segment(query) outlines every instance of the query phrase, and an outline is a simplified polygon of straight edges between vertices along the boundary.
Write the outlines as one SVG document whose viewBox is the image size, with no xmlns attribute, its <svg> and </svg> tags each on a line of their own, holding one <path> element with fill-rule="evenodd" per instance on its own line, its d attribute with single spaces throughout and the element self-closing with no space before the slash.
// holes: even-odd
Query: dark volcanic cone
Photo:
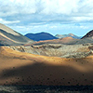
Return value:
<svg viewBox="0 0 93 93">
<path fill-rule="evenodd" d="M 81 38 L 82 39 L 86 38 L 91 37 L 93 36 L 93 30 L 91 30 L 91 31 L 86 34 L 86 35 Z"/>
</svg>

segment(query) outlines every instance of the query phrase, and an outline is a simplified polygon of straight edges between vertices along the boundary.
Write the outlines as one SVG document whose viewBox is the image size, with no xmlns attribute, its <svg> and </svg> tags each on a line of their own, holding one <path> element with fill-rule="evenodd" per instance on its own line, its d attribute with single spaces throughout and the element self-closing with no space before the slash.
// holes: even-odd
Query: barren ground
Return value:
<svg viewBox="0 0 93 93">
<path fill-rule="evenodd" d="M 31 54 L 23 52 L 16 51 L 11 49 L 7 47 L 0 47 L 0 85 L 7 85 L 11 84 L 18 85 L 69 85 L 67 86 L 76 85 L 93 85 L 93 56 L 88 56 L 84 58 L 69 58 L 51 57 L 43 56 L 39 55 Z"/>
</svg>

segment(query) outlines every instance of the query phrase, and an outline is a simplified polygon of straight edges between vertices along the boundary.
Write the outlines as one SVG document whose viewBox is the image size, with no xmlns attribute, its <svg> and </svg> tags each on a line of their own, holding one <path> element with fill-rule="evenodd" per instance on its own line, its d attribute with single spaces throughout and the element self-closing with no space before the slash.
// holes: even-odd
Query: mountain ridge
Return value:
<svg viewBox="0 0 93 93">
<path fill-rule="evenodd" d="M 60 38 L 71 37 L 76 39 L 80 39 L 81 37 L 78 36 L 71 33 L 67 34 L 56 34 L 55 37 Z"/>
<path fill-rule="evenodd" d="M 35 42 L 33 41 L 19 33 L 4 25 L 0 23 L 0 45 L 4 45 L 6 46 L 10 45 L 8 46 L 13 45 L 21 45 L 27 43 L 28 42 L 33 43 L 31 42 Z"/>
<path fill-rule="evenodd" d="M 30 33 L 26 34 L 25 36 L 35 41 L 47 40 L 58 39 L 58 38 L 49 33 L 43 32 L 39 32 L 41 33 L 34 33 L 36 34 Z"/>
</svg>

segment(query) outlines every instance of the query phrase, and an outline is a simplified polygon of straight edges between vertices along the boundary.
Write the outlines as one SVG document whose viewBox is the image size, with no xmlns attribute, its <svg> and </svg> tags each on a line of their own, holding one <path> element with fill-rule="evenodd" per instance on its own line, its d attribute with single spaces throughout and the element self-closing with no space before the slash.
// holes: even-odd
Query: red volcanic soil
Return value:
<svg viewBox="0 0 93 93">
<path fill-rule="evenodd" d="M 60 44 L 66 44 L 77 40 L 79 39 L 75 39 L 71 37 L 67 37 L 59 39 L 47 40 L 35 42 L 32 44 L 43 44 L 41 43 L 45 44 L 49 43 Z M 25 46 L 27 45 L 31 45 L 29 44 L 25 44 Z"/>
<path fill-rule="evenodd" d="M 7 47 L 0 47 L 0 85 L 12 85 L 10 84 L 19 85 L 78 85 L 93 85 L 93 56 L 89 56 L 85 58 L 78 58 L 76 59 L 68 58 L 50 57 L 37 55 L 26 53 L 16 51 L 11 49 Z"/>
</svg>

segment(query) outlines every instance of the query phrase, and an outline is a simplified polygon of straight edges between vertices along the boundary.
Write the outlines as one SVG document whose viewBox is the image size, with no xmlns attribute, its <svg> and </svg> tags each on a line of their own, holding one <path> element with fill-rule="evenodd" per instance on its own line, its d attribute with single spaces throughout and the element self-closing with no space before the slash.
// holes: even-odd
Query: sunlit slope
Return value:
<svg viewBox="0 0 93 93">
<path fill-rule="evenodd" d="M 0 47 L 0 84 L 12 84 L 29 85 L 27 84 L 34 85 L 93 85 L 93 56 L 89 56 L 85 58 L 71 59 L 73 58 L 66 58 L 52 57 L 42 56 L 26 53 L 19 52 L 11 49 L 7 47 Z"/>
</svg>

